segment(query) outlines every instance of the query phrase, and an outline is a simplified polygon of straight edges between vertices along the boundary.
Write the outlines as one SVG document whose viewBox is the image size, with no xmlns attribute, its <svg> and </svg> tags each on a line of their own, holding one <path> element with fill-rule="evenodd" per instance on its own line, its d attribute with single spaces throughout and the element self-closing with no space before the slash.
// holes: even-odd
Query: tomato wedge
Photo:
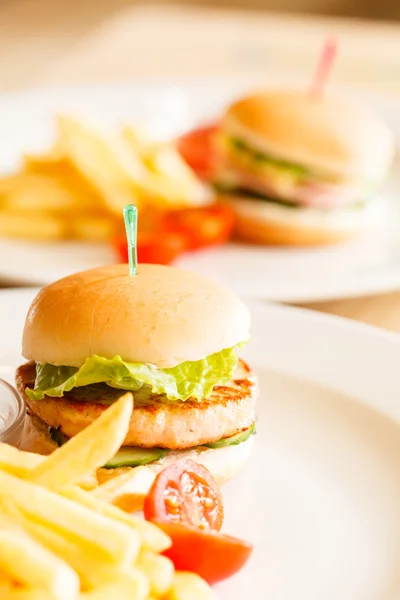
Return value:
<svg viewBox="0 0 400 600">
<path fill-rule="evenodd" d="M 252 545 L 244 541 L 213 531 L 202 530 L 186 524 L 178 523 L 154 521 L 172 540 L 172 547 L 163 553 L 172 560 L 177 570 L 190 571 L 198 574 L 211 584 L 218 582 L 231 576 L 241 569 L 248 560 L 252 551 Z"/>
<path fill-rule="evenodd" d="M 162 222 L 162 227 L 171 232 L 185 236 L 188 241 L 189 249 L 198 249 L 204 247 L 226 243 L 232 234 L 234 223 L 234 214 L 231 208 L 227 206 L 215 204 L 211 206 L 203 207 L 189 208 L 171 212 L 165 215 Z"/>
<path fill-rule="evenodd" d="M 137 253 L 138 261 L 145 263 L 170 264 L 176 258 L 187 250 L 190 242 L 185 235 L 179 232 L 163 231 L 140 232 L 138 236 Z"/>
<path fill-rule="evenodd" d="M 158 474 L 144 502 L 144 515 L 147 520 L 155 520 L 159 522 L 184 523 L 204 529 L 220 530 L 224 515 L 222 497 L 219 489 L 212 475 L 206 468 L 194 461 L 186 459 L 171 464 Z"/>
<path fill-rule="evenodd" d="M 177 139 L 176 143 L 178 150 L 185 161 L 196 173 L 201 179 L 208 179 L 212 176 L 213 166 L 213 157 L 214 155 L 212 139 L 218 128 L 215 124 L 204 126 L 188 132 Z"/>
<path fill-rule="evenodd" d="M 184 233 L 163 230 L 161 231 L 143 231 L 138 234 L 137 251 L 138 261 L 142 263 L 169 264 L 177 257 L 188 249 L 190 245 L 190 241 Z M 128 262 L 128 252 L 126 238 L 124 235 L 114 241 L 114 245 L 119 261 Z"/>
</svg>

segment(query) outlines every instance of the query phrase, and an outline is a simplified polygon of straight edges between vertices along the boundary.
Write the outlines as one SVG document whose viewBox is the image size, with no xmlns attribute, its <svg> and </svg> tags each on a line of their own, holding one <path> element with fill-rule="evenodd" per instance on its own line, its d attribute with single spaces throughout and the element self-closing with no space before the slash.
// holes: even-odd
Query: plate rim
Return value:
<svg viewBox="0 0 400 600">
<path fill-rule="evenodd" d="M 309 309 L 281 305 L 279 304 L 244 298 L 257 320 L 257 313 L 269 314 L 269 320 L 271 321 L 279 316 L 279 323 L 284 323 L 289 331 L 294 321 L 299 321 L 302 327 L 309 327 L 310 323 L 321 330 L 317 335 L 322 336 L 325 328 L 333 330 L 342 338 L 348 333 L 352 334 L 364 340 L 368 338 L 372 346 L 378 345 L 377 341 L 381 342 L 396 354 L 397 366 L 400 359 L 400 336 L 392 332 L 380 329 L 369 325 L 344 318 L 317 312 Z M 0 325 L 0 331 L 7 312 L 7 307 L 16 306 L 18 297 L 27 305 L 41 288 L 11 288 L 4 290 L 0 290 Z M 397 415 L 391 415 L 375 406 L 371 407 L 368 403 L 359 398 L 356 400 L 367 410 L 372 409 L 374 413 L 388 417 L 395 423 L 396 431 L 400 431 L 400 409 Z M 22 305 L 15 308 L 14 315 L 21 323 L 25 315 L 21 313 Z M 2 353 L 2 348 L 0 348 L 0 369 L 7 355 Z M 293 379 L 293 371 L 289 371 L 281 373 Z M 346 392 L 344 400 L 354 401 L 352 397 Z M 400 389 L 400 370 L 397 368 L 398 376 L 398 389 Z M 338 391 L 330 386 L 325 385 L 326 390 Z M 320 385 L 318 381 L 312 380 L 313 385 Z M 3 337 L 7 345 L 8 335 Z M 400 589 L 396 584 L 395 593 Z M 259 352 L 259 342 L 255 351 Z M 271 346 L 277 341 L 272 339 Z M 10 350 L 10 357 L 14 354 Z M 268 368 L 269 364 L 263 366 Z M 382 600 L 386 597 L 382 595 Z M 262 368 L 261 364 L 257 365 Z"/>
</svg>

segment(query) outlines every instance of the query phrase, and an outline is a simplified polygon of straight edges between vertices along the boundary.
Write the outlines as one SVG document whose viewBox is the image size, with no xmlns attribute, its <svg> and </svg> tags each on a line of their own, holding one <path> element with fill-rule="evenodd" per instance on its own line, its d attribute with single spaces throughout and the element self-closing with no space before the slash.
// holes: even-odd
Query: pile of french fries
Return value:
<svg viewBox="0 0 400 600">
<path fill-rule="evenodd" d="M 0 600 L 215 600 L 215 594 L 205 581 L 193 573 L 176 572 L 172 562 L 160 554 L 171 545 L 169 538 L 156 526 L 111 504 L 110 486 L 96 485 L 94 473 L 119 449 L 126 435 L 133 406 L 132 394 L 126 394 L 108 409 L 91 425 L 47 457 L 24 452 L 5 444 L 0 445 Z M 115 495 L 119 487 L 114 484 Z"/>
<path fill-rule="evenodd" d="M 76 239 L 98 241 L 108 239 L 123 230 L 121 214 L 124 206 L 130 203 L 137 205 L 141 215 L 140 224 L 145 224 L 147 219 L 153 218 L 154 212 L 199 205 L 206 201 L 206 193 L 203 185 L 180 156 L 173 143 L 156 143 L 133 128 L 126 126 L 113 137 L 97 132 L 85 123 L 67 116 L 60 116 L 57 121 L 57 131 L 55 144 L 45 155 L 23 155 L 21 170 L 17 173 L 0 178 L 0 236 L 37 240 Z"/>
</svg>

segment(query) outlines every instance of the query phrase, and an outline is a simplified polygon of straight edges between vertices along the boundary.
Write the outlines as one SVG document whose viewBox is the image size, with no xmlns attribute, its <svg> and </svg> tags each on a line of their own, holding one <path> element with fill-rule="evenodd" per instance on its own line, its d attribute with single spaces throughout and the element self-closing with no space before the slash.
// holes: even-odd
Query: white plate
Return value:
<svg viewBox="0 0 400 600">
<path fill-rule="evenodd" d="M 273 249 L 234 245 L 184 257 L 178 264 L 216 277 L 241 294 L 262 298 L 287 301 L 309 301 L 387 291 L 400 287 L 400 248 L 398 196 L 400 188 L 400 167 L 396 166 L 387 187 L 387 195 L 391 200 L 392 212 L 391 229 L 382 236 L 374 235 L 367 240 L 327 249 Z M 0 95 L 0 128 L 2 135 L 0 146 L 0 171 L 7 171 L 17 166 L 23 152 L 35 152 L 47 148 L 52 139 L 55 114 L 62 112 L 69 112 L 89 119 L 96 124 L 111 130 L 120 123 L 129 122 L 147 123 L 157 135 L 168 136 L 184 130 L 199 122 L 215 117 L 232 98 L 251 87 L 249 82 L 208 80 L 195 83 L 183 83 L 169 86 L 148 84 L 83 87 L 12 93 Z M 21 284 L 46 284 L 73 271 L 92 267 L 116 260 L 112 251 L 104 246 L 71 243 L 42 245 L 0 240 L 0 278 Z M 370 93 L 367 99 L 378 108 L 391 124 L 400 139 L 399 99 Z"/>
<path fill-rule="evenodd" d="M 232 580 L 217 586 L 221 600 L 268 600 L 395 600 L 400 594 L 400 460 L 400 342 L 398 337 L 364 326 L 292 308 L 254 305 L 252 309 L 254 337 L 246 349 L 247 357 L 258 372 L 261 383 L 261 395 L 258 407 L 258 432 L 255 451 L 250 464 L 224 488 L 226 511 L 225 531 L 247 538 L 255 544 L 254 554 L 246 568 Z M 33 295 L 32 290 L 0 292 L 0 375 L 12 381 L 14 369 L 21 362 L 20 339 L 25 314 Z"/>
</svg>

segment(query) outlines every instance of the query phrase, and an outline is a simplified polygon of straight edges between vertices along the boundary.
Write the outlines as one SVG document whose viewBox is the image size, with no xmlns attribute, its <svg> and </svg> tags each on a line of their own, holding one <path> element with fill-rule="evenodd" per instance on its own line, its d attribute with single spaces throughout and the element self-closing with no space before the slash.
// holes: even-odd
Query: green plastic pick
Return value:
<svg viewBox="0 0 400 600">
<path fill-rule="evenodd" d="M 128 248 L 129 267 L 131 276 L 135 276 L 137 272 L 137 220 L 138 214 L 137 207 L 131 204 L 125 206 L 123 211 L 124 217 L 127 240 Z"/>
</svg>

